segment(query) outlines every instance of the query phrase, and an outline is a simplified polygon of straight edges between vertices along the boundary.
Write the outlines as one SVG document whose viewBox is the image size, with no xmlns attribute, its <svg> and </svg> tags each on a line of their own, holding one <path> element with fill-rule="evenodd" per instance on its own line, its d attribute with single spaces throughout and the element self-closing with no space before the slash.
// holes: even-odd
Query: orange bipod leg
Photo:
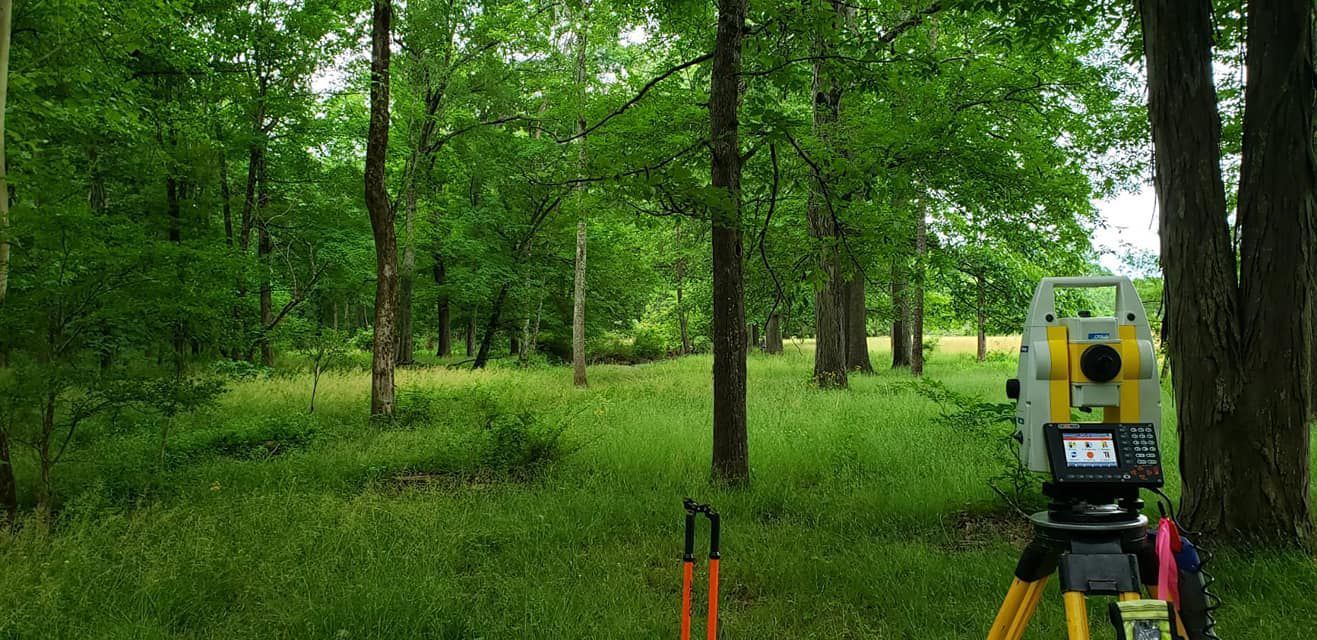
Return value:
<svg viewBox="0 0 1317 640">
<path fill-rule="evenodd" d="M 719 558 L 715 557 L 710 559 L 709 570 L 708 616 L 707 629 L 707 636 L 708 640 L 715 640 L 717 636 L 718 608 Z"/>
<path fill-rule="evenodd" d="M 694 563 L 692 559 L 684 561 L 682 599 L 681 640 L 690 640 L 691 620 L 691 595 Z"/>
<path fill-rule="evenodd" d="M 707 505 L 698 504 L 688 498 L 683 502 L 686 510 L 686 519 L 682 599 L 681 640 L 690 640 L 692 614 L 691 610 L 694 561 L 694 546 L 696 515 L 702 513 L 710 520 L 709 582 L 707 634 L 708 640 L 715 640 L 717 636 L 719 567 L 720 519 L 716 511 Z"/>
</svg>

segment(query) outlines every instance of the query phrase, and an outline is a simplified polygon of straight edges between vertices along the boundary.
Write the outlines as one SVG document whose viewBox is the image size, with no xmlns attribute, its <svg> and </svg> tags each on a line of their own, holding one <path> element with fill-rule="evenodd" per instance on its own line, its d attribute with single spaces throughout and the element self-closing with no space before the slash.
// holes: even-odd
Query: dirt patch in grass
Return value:
<svg viewBox="0 0 1317 640">
<path fill-rule="evenodd" d="M 1004 538 L 1015 546 L 1021 547 L 1027 544 L 1032 537 L 1033 531 L 1032 525 L 1021 514 L 1011 511 L 978 512 L 962 511 L 951 515 L 944 529 L 944 539 L 941 546 L 950 551 L 970 551 L 983 549 L 999 542 Z"/>
</svg>

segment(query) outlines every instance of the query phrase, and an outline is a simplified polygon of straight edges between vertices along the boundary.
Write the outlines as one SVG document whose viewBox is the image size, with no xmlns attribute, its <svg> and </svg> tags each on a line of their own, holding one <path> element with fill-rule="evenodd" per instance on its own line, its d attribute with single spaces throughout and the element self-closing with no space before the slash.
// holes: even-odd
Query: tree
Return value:
<svg viewBox="0 0 1317 640">
<path fill-rule="evenodd" d="M 4 117 L 8 85 L 10 36 L 12 17 L 12 0 L 0 0 L 0 305 L 3 305 L 8 290 L 9 266 L 11 247 L 9 236 L 9 202 L 4 141 L 5 134 Z M 0 463 L 7 467 L 9 458 L 5 457 Z M 0 441 L 0 450 L 8 450 L 4 443 Z"/>
<path fill-rule="evenodd" d="M 821 387 L 848 387 L 848 342 L 847 338 L 849 295 L 846 279 L 847 266 L 844 262 L 843 230 L 829 188 L 837 179 L 832 173 L 820 173 L 811 192 L 807 211 L 811 231 L 818 244 L 820 282 L 816 283 L 815 303 L 815 354 L 814 381 Z M 813 132 L 831 153 L 840 153 L 840 143 L 836 141 L 843 89 L 833 73 L 836 64 L 828 61 L 836 35 L 852 11 L 851 6 L 838 0 L 820 0 L 820 5 L 828 18 L 819 22 L 827 26 L 816 37 L 813 70 Z"/>
<path fill-rule="evenodd" d="M 3 309 L 8 289 L 10 253 L 11 249 L 9 235 L 9 200 L 6 168 L 4 115 L 8 88 L 10 35 L 12 16 L 12 0 L 0 0 L 0 313 Z M 0 504 L 4 504 L 8 521 L 13 521 L 16 511 L 16 485 L 11 460 L 10 444 L 5 430 L 0 428 Z M 0 339 L 0 368 L 7 366 L 8 346 Z"/>
<path fill-rule="evenodd" d="M 917 212 L 915 238 L 915 254 L 914 287 L 911 304 L 911 333 L 912 337 L 911 374 L 917 377 L 922 376 L 924 372 L 925 356 L 923 348 L 925 321 L 927 232 L 927 210 L 922 208 Z"/>
<path fill-rule="evenodd" d="M 711 166 L 711 184 L 719 196 L 712 209 L 713 295 L 713 477 L 720 482 L 743 486 L 749 482 L 748 440 L 746 426 L 746 356 L 742 235 L 741 226 L 741 183 L 742 163 L 738 132 L 742 54 L 747 7 L 747 0 L 717 0 L 717 25 L 713 57 L 709 103 Z"/>
<path fill-rule="evenodd" d="M 1250 3 L 1247 10 L 1247 71 L 1237 219 L 1240 240 L 1237 266 L 1221 169 L 1221 119 L 1213 76 L 1212 3 L 1199 0 L 1139 4 L 1148 74 L 1148 109 L 1156 155 L 1156 177 L 1167 301 L 1165 327 L 1181 438 L 1182 510 L 1187 526 L 1231 537 L 1289 543 L 1312 540 L 1313 530 L 1309 488 L 1308 361 L 1314 201 L 1317 171 L 1313 156 L 1313 5 L 1306 0 L 1280 0 Z"/>
<path fill-rule="evenodd" d="M 372 226 L 376 253 L 376 283 L 371 390 L 371 416 L 392 415 L 394 407 L 394 369 L 395 365 L 398 273 L 396 230 L 394 226 L 394 212 L 389 199 L 385 174 L 389 140 L 390 110 L 389 95 L 392 0 L 374 0 L 371 37 L 370 117 L 365 168 L 365 200 Z"/>
<path fill-rule="evenodd" d="M 583 198 L 577 197 L 577 222 L 573 290 L 572 345 L 573 380 L 575 386 L 582 387 L 587 385 L 585 342 L 585 322 L 587 255 L 587 219 Z M 583 1 L 579 9 L 574 29 L 575 69 L 574 77 L 578 99 L 576 125 L 579 149 L 578 165 L 581 173 L 585 172 L 587 165 L 586 147 L 587 135 L 584 108 L 587 85 L 587 37 L 589 0 Z M 584 193 L 585 182 L 578 188 Z"/>
</svg>

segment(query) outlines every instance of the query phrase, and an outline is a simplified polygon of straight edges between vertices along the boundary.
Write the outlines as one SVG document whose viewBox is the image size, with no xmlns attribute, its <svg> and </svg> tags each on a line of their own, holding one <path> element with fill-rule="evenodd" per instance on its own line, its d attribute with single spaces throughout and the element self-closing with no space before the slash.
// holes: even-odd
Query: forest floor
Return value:
<svg viewBox="0 0 1317 640">
<path fill-rule="evenodd" d="M 321 381 L 317 411 L 308 415 L 309 375 L 292 374 L 234 383 L 219 405 L 179 421 L 161 449 L 161 425 L 127 415 L 89 428 L 54 473 L 62 510 L 50 529 L 28 525 L 17 536 L 0 538 L 0 638 L 334 638 L 672 638 L 677 635 L 683 496 L 712 503 L 723 513 L 722 636 L 735 639 L 854 638 L 903 639 L 984 638 L 1029 530 L 987 483 L 1004 469 L 997 441 L 936 422 L 941 409 L 909 386 L 907 373 L 886 371 L 885 340 L 873 340 L 873 358 L 883 373 L 854 377 L 850 391 L 811 390 L 809 345 L 788 344 L 786 356 L 751 355 L 748 410 L 753 484 L 742 492 L 709 488 L 710 357 L 698 356 L 634 367 L 592 366 L 589 390 L 572 390 L 568 367 L 496 368 L 476 373 L 433 366 L 402 370 L 399 418 L 385 425 L 367 421 L 367 373 L 331 374 Z M 1221 549 L 1212 569 L 1219 579 L 1221 635 L 1230 640 L 1292 638 L 1317 628 L 1317 562 L 1298 552 Z M 973 340 L 942 340 L 930 359 L 928 375 L 955 390 L 996 402 L 1015 365 L 1010 352 L 973 363 Z M 1055 580 L 1027 638 L 1057 638 L 1065 634 Z M 1097 638 L 1112 638 L 1098 598 L 1090 614 Z M 1175 452 L 1172 428 L 1164 448 Z"/>
</svg>

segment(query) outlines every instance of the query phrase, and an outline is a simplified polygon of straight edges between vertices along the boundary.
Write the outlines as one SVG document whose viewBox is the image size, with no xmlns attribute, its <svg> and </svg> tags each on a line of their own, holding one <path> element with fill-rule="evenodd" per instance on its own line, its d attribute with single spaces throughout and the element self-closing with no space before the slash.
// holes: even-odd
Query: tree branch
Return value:
<svg viewBox="0 0 1317 640">
<path fill-rule="evenodd" d="M 696 66 L 713 58 L 714 53 L 710 52 L 672 67 L 649 81 L 634 97 L 593 125 L 584 129 L 578 133 L 569 137 L 556 139 L 558 143 L 567 143 L 586 136 L 598 129 L 615 117 L 622 115 L 625 111 L 639 103 L 649 91 L 662 81 L 681 71 L 691 67 Z"/>
</svg>

